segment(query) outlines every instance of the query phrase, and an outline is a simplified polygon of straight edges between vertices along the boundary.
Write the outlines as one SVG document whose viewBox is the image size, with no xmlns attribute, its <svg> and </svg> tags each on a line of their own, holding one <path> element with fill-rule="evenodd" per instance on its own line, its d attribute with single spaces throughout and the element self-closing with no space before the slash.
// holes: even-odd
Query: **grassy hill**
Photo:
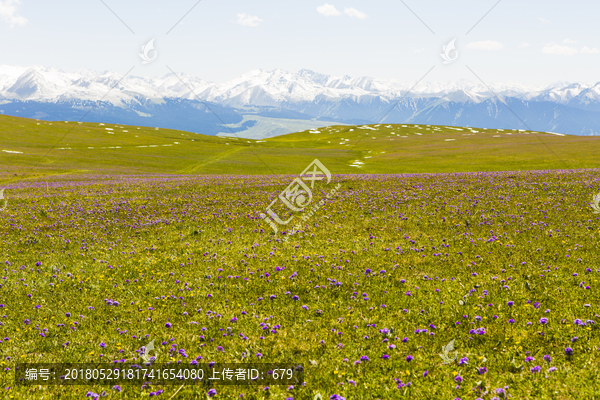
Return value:
<svg viewBox="0 0 600 400">
<path fill-rule="evenodd" d="M 109 173 L 248 174 L 281 172 L 298 174 L 316 157 L 334 173 L 421 172 L 599 167 L 597 139 L 526 132 L 404 125 L 357 127 L 336 126 L 259 141 L 204 136 L 178 131 L 121 126 L 39 121 L 0 117 L 0 158 L 8 200 L 0 203 L 3 272 L 0 276 L 0 386 L 8 399 L 143 398 L 206 400 L 209 386 L 191 381 L 145 379 L 89 381 L 41 386 L 42 379 L 26 381 L 16 363 L 81 363 L 129 371 L 142 363 L 140 351 L 152 341 L 158 369 L 185 368 L 195 359 L 209 376 L 209 363 L 254 363 L 303 365 L 306 384 L 260 381 L 250 386 L 216 385 L 217 399 L 332 399 L 471 399 L 496 395 L 503 399 L 600 399 L 599 378 L 600 351 L 598 285 L 600 270 L 600 215 L 594 215 L 590 202 L 600 189 L 596 170 L 580 171 L 428 175 L 335 175 L 330 184 L 316 182 L 311 203 L 304 211 L 292 212 L 275 197 L 291 182 L 290 176 L 113 176 Z M 277 199 L 276 212 L 293 220 L 275 233 L 259 215 Z M 439 353 L 451 342 L 456 350 Z"/>
<path fill-rule="evenodd" d="M 0 173 L 1 182 L 60 174 L 97 173 L 139 174 L 144 173 L 194 174 L 298 174 L 316 157 L 335 174 L 370 173 L 417 173 L 588 168 L 600 168 L 600 138 L 562 135 L 528 131 L 505 130 L 419 125 L 334 126 L 290 134 L 258 141 L 249 139 L 208 136 L 173 130 L 122 125 L 57 121 L 49 122 L 0 115 L 0 162 L 3 167 Z"/>
</svg>

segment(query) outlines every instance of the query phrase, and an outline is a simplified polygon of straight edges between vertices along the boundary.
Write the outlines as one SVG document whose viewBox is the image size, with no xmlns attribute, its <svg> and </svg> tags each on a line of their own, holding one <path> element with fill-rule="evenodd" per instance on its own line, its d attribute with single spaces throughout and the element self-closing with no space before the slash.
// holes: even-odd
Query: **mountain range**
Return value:
<svg viewBox="0 0 600 400">
<path fill-rule="evenodd" d="M 406 123 L 464 126 L 505 129 L 526 129 L 577 135 L 600 135 L 600 84 L 560 82 L 544 87 L 510 83 L 485 85 L 470 81 L 445 82 L 423 82 L 413 88 L 414 82 L 375 79 L 370 77 L 331 76 L 304 69 L 294 73 L 279 69 L 269 71 L 255 70 L 227 82 L 215 83 L 182 73 L 170 73 L 160 77 L 123 76 L 119 73 L 84 70 L 65 72 L 56 68 L 39 66 L 27 67 L 0 65 L 0 113 L 44 120 L 69 120 L 160 127 L 213 135 L 232 135 L 251 138 L 263 138 L 333 124 Z"/>
</svg>

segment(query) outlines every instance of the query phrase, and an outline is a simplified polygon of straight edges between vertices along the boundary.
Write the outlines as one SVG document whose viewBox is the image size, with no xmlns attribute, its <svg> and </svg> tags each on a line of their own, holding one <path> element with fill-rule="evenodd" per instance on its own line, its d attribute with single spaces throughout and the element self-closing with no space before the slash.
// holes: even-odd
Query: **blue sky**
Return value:
<svg viewBox="0 0 600 400">
<path fill-rule="evenodd" d="M 254 69 L 285 69 L 293 72 L 305 68 L 328 74 L 372 77 L 405 81 L 416 81 L 435 65 L 425 80 L 444 81 L 463 79 L 476 80 L 468 65 L 484 82 L 520 82 L 539 85 L 560 81 L 600 82 L 600 31 L 597 27 L 597 17 L 600 13 L 600 2 L 590 1 L 569 2 L 561 0 L 411 0 L 375 1 L 351 0 L 301 1 L 245 0 L 173 0 L 169 1 L 145 0 L 52 0 L 0 0 L 0 64 L 56 66 L 69 72 L 82 68 L 94 70 L 111 70 L 124 73 L 134 66 L 133 75 L 154 76 L 169 73 L 167 67 L 212 81 L 226 81 Z M 157 59 L 143 66 L 138 55 L 142 46 L 154 37 Z M 440 55 L 442 47 L 455 38 L 459 58 L 445 66 Z"/>
</svg>

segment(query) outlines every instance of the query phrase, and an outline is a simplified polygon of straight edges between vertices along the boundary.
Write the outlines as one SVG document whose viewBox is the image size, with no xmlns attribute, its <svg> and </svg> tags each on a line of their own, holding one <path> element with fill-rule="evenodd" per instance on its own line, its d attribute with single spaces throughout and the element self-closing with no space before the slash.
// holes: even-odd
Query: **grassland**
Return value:
<svg viewBox="0 0 600 400">
<path fill-rule="evenodd" d="M 122 386 L 119 392 L 109 386 L 14 386 L 14 362 L 90 362 L 140 359 L 135 351 L 152 338 L 156 340 L 158 362 L 227 361 L 297 362 L 306 365 L 306 386 L 258 388 L 216 387 L 218 398 L 275 398 L 312 399 L 317 394 L 355 399 L 447 399 L 504 398 L 494 392 L 499 388 L 517 399 L 561 398 L 600 398 L 597 384 L 600 340 L 598 336 L 598 219 L 589 206 L 590 194 L 599 190 L 597 171 L 562 173 L 539 172 L 335 177 L 342 188 L 286 243 L 257 217 L 290 180 L 285 177 L 89 177 L 77 181 L 70 177 L 55 177 L 47 188 L 43 182 L 19 184 L 0 218 L 3 261 L 0 318 L 2 331 L 0 383 L 8 399 L 83 398 L 88 392 L 126 399 L 142 398 L 163 389 L 161 397 L 170 398 L 179 387 Z M 206 399 L 207 388 L 183 386 L 175 398 Z M 447 365 L 442 364 L 442 347 L 455 338 L 458 359 Z"/>
<path fill-rule="evenodd" d="M 117 125 L 107 125 L 58 121 L 50 122 L 0 116 L 0 183 L 10 183 L 21 179 L 63 174 L 162 174 L 296 174 L 316 158 L 339 174 L 406 173 L 423 173 L 596 168 L 600 167 L 600 137 L 561 136 L 540 132 L 479 129 L 414 125 L 371 125 L 366 127 L 336 126 L 291 134 L 260 141 L 248 139 L 214 137 L 173 130 Z"/>
<path fill-rule="evenodd" d="M 153 339 L 158 363 L 223 362 L 302 362 L 306 372 L 304 385 L 256 387 L 215 386 L 217 399 L 329 399 L 600 399 L 598 363 L 600 359 L 598 276 L 600 272 L 599 219 L 588 203 L 600 190 L 599 169 L 498 172 L 494 170 L 559 167 L 559 158 L 573 166 L 593 166 L 594 138 L 573 138 L 540 133 L 449 129 L 409 126 L 332 127 L 259 142 L 196 136 L 182 132 L 109 126 L 87 124 L 34 122 L 6 117 L 22 130 L 2 124 L 2 149 L 21 153 L 2 153 L 8 202 L 0 217 L 0 396 L 10 399 L 148 398 L 207 399 L 209 387 L 182 385 L 19 386 L 14 381 L 16 362 L 140 362 L 139 349 Z M 316 186 L 313 203 L 323 201 L 323 206 L 300 225 L 299 231 L 274 234 L 259 215 L 292 180 L 291 176 L 267 175 L 269 167 L 297 175 L 316 157 L 334 173 L 330 186 Z M 437 169 L 451 173 L 411 174 L 377 174 L 373 172 L 432 172 Z M 442 348 L 454 339 L 454 348 L 445 364 Z M 328 200 L 323 194 L 338 183 L 341 188 Z M 252 159 L 252 151 L 259 153 L 268 166 Z M 488 172 L 459 172 L 474 168 Z"/>
</svg>

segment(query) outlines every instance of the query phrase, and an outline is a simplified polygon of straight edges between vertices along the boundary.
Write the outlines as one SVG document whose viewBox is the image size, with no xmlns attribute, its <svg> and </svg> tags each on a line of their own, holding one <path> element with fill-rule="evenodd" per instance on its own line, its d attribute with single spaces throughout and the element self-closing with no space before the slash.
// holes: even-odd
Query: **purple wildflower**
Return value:
<svg viewBox="0 0 600 400">
<path fill-rule="evenodd" d="M 568 346 L 565 350 L 565 352 L 567 356 L 571 356 L 573 353 L 573 349 L 569 347 Z"/>
<path fill-rule="evenodd" d="M 543 359 L 547 362 L 550 363 L 551 361 L 551 357 L 548 355 L 544 355 Z"/>
</svg>

